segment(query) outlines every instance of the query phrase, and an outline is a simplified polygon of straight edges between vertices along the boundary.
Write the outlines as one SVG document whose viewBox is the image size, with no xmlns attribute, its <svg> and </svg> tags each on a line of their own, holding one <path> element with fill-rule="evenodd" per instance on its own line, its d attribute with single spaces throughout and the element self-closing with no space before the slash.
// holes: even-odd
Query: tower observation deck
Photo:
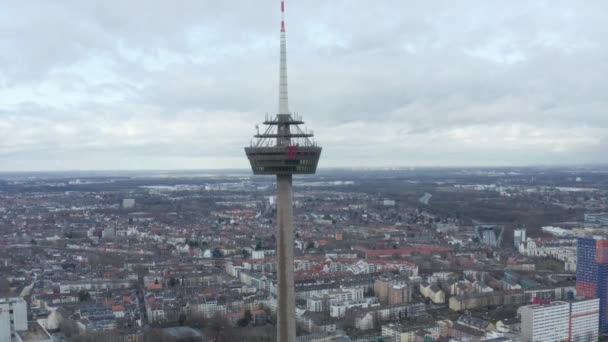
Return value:
<svg viewBox="0 0 608 342">
<path fill-rule="evenodd" d="M 264 133 L 255 135 L 257 142 L 251 146 L 244 149 L 250 162 L 253 173 L 259 175 L 278 175 L 311 174 L 315 173 L 322 149 L 312 140 L 313 136 L 313 132 L 303 130 L 298 126 L 304 123 L 298 117 L 291 114 L 277 114 L 275 119 L 263 121 L 267 128 Z"/>
<path fill-rule="evenodd" d="M 284 342 L 295 342 L 296 334 L 295 313 L 294 256 L 294 242 L 292 188 L 292 174 L 315 174 L 322 148 L 315 143 L 313 132 L 299 127 L 305 123 L 298 115 L 289 111 L 288 104 L 287 70 L 286 57 L 286 39 L 284 18 L 285 2 L 281 0 L 281 7 L 282 18 L 280 36 L 279 102 L 278 111 L 275 118 L 266 118 L 263 123 L 266 127 L 263 133 L 257 132 L 250 146 L 245 148 L 245 152 L 250 163 L 253 173 L 257 175 L 277 175 L 277 255 L 277 341 Z"/>
</svg>

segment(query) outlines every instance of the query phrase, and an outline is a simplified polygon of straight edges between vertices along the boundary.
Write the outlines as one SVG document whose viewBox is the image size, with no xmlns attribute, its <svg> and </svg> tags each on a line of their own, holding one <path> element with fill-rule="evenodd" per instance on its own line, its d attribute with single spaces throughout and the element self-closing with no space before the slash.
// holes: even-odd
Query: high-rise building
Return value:
<svg viewBox="0 0 608 342">
<path fill-rule="evenodd" d="M 526 236 L 526 230 L 525 228 L 521 228 L 519 229 L 515 229 L 514 232 L 514 241 L 513 239 L 515 249 L 519 250 L 520 244 L 526 241 L 527 237 Z"/>
<path fill-rule="evenodd" d="M 521 334 L 522 342 L 549 341 L 563 341 L 576 342 L 597 341 L 599 328 L 599 299 L 584 300 L 565 302 L 567 301 L 556 301 L 549 303 L 528 305 L 520 308 L 521 318 Z"/>
<path fill-rule="evenodd" d="M 9 342 L 16 340 L 17 332 L 28 330 L 27 311 L 27 306 L 25 300 L 19 297 L 14 298 L 0 298 L 0 342 Z"/>
<path fill-rule="evenodd" d="M 567 341 L 569 336 L 569 304 L 566 302 L 557 301 L 547 304 L 537 304 L 525 306 L 520 308 L 521 316 L 521 338 L 522 342 L 550 341 Z"/>
<path fill-rule="evenodd" d="M 599 298 L 599 328 L 601 332 L 605 332 L 608 327 L 608 240 L 588 238 L 579 238 L 577 242 L 577 272 L 576 291 L 578 296 L 582 296 L 588 298 Z"/>
<path fill-rule="evenodd" d="M 299 116 L 291 113 L 288 107 L 287 69 L 286 48 L 286 32 L 284 19 L 285 3 L 281 1 L 280 57 L 279 80 L 279 106 L 276 118 L 266 118 L 264 123 L 267 127 L 263 133 L 258 132 L 255 136 L 257 141 L 244 149 L 250 162 L 253 173 L 257 175 L 276 175 L 277 181 L 277 283 L 277 341 L 286 342 L 295 341 L 296 334 L 295 315 L 294 258 L 294 241 L 292 191 L 292 174 L 315 174 L 322 148 L 313 141 L 313 133 L 299 127 L 304 124 Z"/>
</svg>

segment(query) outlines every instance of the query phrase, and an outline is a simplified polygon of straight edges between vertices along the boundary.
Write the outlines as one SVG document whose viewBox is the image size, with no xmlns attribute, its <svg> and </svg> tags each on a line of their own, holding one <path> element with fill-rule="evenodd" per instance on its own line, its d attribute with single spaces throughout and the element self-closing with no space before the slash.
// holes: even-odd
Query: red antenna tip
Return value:
<svg viewBox="0 0 608 342">
<path fill-rule="evenodd" d="M 281 1 L 281 12 L 285 12 L 285 5 L 284 1 Z"/>
</svg>

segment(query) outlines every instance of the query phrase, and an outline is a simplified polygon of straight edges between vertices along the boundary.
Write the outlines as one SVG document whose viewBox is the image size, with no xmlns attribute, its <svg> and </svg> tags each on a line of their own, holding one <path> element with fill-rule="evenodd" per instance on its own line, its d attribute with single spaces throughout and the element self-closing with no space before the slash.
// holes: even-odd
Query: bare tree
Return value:
<svg viewBox="0 0 608 342">
<path fill-rule="evenodd" d="M 74 321 L 70 319 L 61 319 L 59 323 L 59 329 L 63 332 L 66 337 L 70 338 L 75 337 L 80 334 L 80 329 L 77 323 Z"/>
<path fill-rule="evenodd" d="M 11 285 L 8 279 L 3 277 L 4 278 L 0 278 L 0 297 L 2 297 L 6 296 L 7 297 L 13 295 L 13 292 L 11 288 Z"/>
</svg>

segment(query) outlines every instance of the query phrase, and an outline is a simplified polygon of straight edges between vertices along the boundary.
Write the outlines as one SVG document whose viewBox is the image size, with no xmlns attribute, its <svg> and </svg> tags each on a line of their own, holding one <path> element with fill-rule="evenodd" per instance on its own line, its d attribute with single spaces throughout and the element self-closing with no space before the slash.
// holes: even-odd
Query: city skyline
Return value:
<svg viewBox="0 0 608 342">
<path fill-rule="evenodd" d="M 290 84 L 293 99 L 291 109 L 315 123 L 315 131 L 325 149 L 321 168 L 368 166 L 369 155 L 377 167 L 556 165 L 605 164 L 607 146 L 605 81 L 602 76 L 608 68 L 607 49 L 602 45 L 608 29 L 602 19 L 607 11 L 600 1 L 582 4 L 560 3 L 526 3 L 494 4 L 472 1 L 454 7 L 438 1 L 421 4 L 386 1 L 372 6 L 365 2 L 331 3 L 290 1 Z M 134 1 L 127 4 L 101 3 L 84 5 L 78 2 L 36 4 L 13 2 L 1 16 L 0 34 L 3 38 L 2 69 L 0 73 L 0 156 L 4 161 L 0 171 L 166 169 L 247 169 L 241 148 L 265 113 L 274 114 L 277 80 L 276 1 L 187 2 L 174 5 Z M 347 136 L 360 136 L 355 142 Z"/>
</svg>

